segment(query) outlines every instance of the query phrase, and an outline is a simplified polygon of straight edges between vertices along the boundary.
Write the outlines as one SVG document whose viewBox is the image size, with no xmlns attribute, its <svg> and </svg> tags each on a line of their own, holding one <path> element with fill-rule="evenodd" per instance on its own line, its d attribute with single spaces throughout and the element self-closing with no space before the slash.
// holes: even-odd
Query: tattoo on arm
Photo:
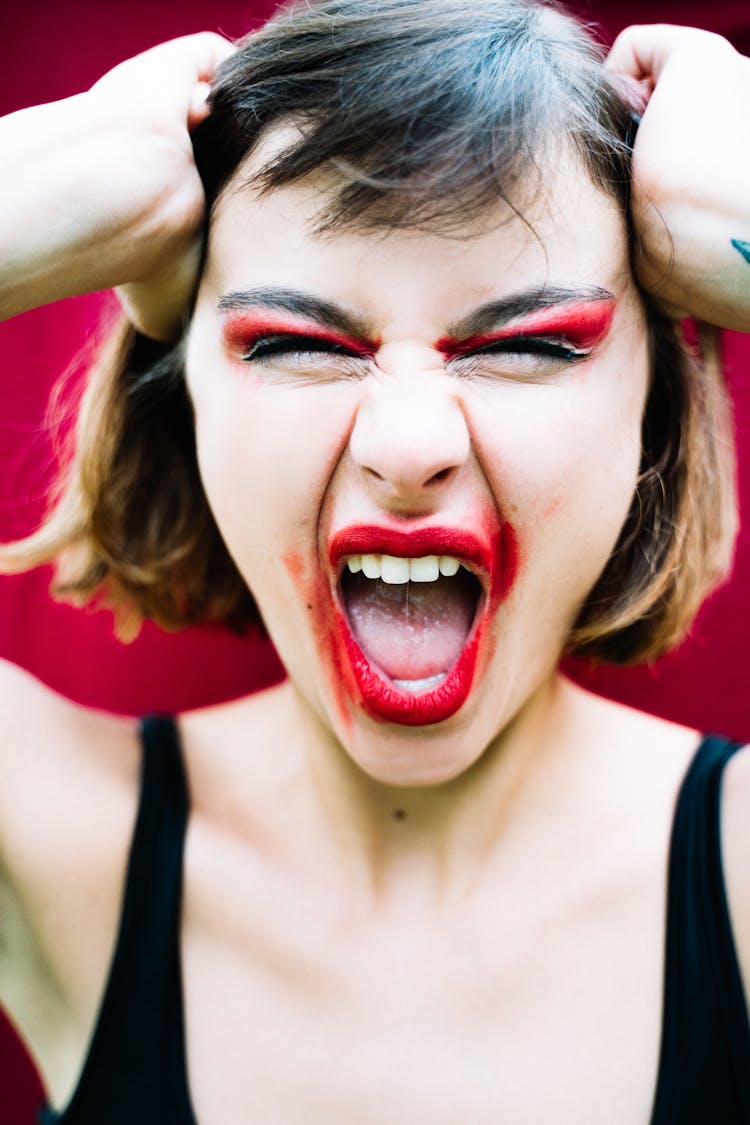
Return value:
<svg viewBox="0 0 750 1125">
<path fill-rule="evenodd" d="M 750 263 L 750 242 L 733 239 L 731 241 L 732 246 L 737 250 L 748 263 Z"/>
</svg>

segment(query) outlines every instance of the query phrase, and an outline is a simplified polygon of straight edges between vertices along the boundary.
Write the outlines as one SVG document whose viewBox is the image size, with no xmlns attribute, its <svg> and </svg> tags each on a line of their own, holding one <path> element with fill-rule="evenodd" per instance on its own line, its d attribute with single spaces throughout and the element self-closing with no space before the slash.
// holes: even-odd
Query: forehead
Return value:
<svg viewBox="0 0 750 1125">
<path fill-rule="evenodd" d="M 273 134 L 239 171 L 214 208 L 202 290 L 218 299 L 225 293 L 258 285 L 294 287 L 365 310 L 371 317 L 388 319 L 397 304 L 439 318 L 458 316 L 467 307 L 512 290 L 599 285 L 616 293 L 631 284 L 626 225 L 618 204 L 599 189 L 573 157 L 563 158 L 512 206 L 502 200 L 459 230 L 361 229 L 341 228 L 323 233 L 317 228 L 323 211 L 343 181 L 323 172 L 262 195 L 247 182 L 283 139 Z"/>
</svg>

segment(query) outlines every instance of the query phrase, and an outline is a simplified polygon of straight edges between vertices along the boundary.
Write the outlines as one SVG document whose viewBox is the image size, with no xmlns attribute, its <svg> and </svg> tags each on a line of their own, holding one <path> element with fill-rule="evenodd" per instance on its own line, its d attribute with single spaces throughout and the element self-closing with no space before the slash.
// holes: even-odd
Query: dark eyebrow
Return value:
<svg viewBox="0 0 750 1125">
<path fill-rule="evenodd" d="M 374 335 L 371 324 L 344 307 L 301 291 L 272 287 L 255 287 L 245 290 L 231 291 L 221 296 L 217 308 L 222 312 L 255 308 L 284 311 L 313 320 L 354 338 L 369 339 Z"/>
<path fill-rule="evenodd" d="M 613 295 L 609 290 L 596 286 L 581 287 L 575 289 L 557 286 L 549 286 L 525 291 L 482 305 L 449 328 L 448 335 L 456 340 L 462 340 L 485 333 L 517 318 L 539 310 L 566 303 L 599 301 L 613 299 Z"/>
</svg>

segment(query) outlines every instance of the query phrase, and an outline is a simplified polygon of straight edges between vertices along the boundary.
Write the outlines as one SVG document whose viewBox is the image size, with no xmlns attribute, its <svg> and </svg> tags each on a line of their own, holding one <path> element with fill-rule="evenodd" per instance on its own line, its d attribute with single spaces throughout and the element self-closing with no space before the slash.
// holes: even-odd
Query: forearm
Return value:
<svg viewBox="0 0 750 1125">
<path fill-rule="evenodd" d="M 107 119 L 91 94 L 80 94 L 63 101 L 24 110 L 0 120 L 0 147 L 6 172 L 0 216 L 0 319 L 70 295 L 139 281 L 158 267 L 158 255 L 168 253 L 171 227 L 177 232 L 184 224 L 178 183 L 179 169 L 169 170 L 175 162 L 173 148 L 154 131 L 149 138 L 148 158 L 133 145 L 130 159 L 128 129 Z"/>
<path fill-rule="evenodd" d="M 642 221 L 649 234 L 640 240 L 636 251 L 641 279 L 666 310 L 676 316 L 691 316 L 733 330 L 750 332 L 750 212 L 745 218 L 739 205 L 733 213 L 714 213 L 709 217 L 700 203 L 687 200 L 662 206 L 652 205 Z"/>
<path fill-rule="evenodd" d="M 124 286 L 128 313 L 141 330 L 162 340 L 177 336 L 196 281 L 205 200 L 202 185 L 194 163 L 190 131 L 207 115 L 206 92 L 218 64 L 233 49 L 226 40 L 207 32 L 167 42 L 115 67 L 87 92 L 58 102 L 23 110 L 0 120 L 0 143 L 4 172 L 0 209 L 0 319 L 73 294 Z"/>
</svg>

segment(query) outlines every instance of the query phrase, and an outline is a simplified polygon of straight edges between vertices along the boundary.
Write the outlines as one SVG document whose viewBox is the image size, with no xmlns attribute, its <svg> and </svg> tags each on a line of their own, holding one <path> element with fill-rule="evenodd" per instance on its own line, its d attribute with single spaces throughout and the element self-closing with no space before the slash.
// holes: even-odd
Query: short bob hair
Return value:
<svg viewBox="0 0 750 1125">
<path fill-rule="evenodd" d="M 533 0 L 324 0 L 283 9 L 261 30 L 246 37 L 222 65 L 211 97 L 212 113 L 193 135 L 196 159 L 208 200 L 208 214 L 267 129 L 292 121 L 298 126 L 288 147 L 270 158 L 251 182 L 264 193 L 319 171 L 334 183 L 319 218 L 319 230 L 427 228 L 460 235 L 503 199 L 519 214 L 564 148 L 594 184 L 618 205 L 628 225 L 632 117 L 621 85 L 602 67 L 602 53 L 587 30 L 555 6 Z M 258 617 L 253 599 L 222 540 L 205 497 L 197 467 L 192 410 L 183 375 L 184 337 L 171 345 L 154 342 L 121 325 L 90 374 L 80 411 L 74 452 L 46 523 L 27 539 L 3 547 L 0 566 L 12 571 L 55 560 L 55 593 L 79 603 L 102 602 L 114 607 L 121 636 L 132 636 L 147 617 L 170 629 L 216 620 L 240 629 Z M 569 636 L 567 652 L 618 664 L 652 659 L 681 640 L 706 594 L 727 574 L 737 528 L 730 413 L 718 363 L 686 345 L 680 325 L 661 316 L 644 293 L 651 343 L 651 385 L 643 420 L 640 476 L 619 540 Z"/>
</svg>

